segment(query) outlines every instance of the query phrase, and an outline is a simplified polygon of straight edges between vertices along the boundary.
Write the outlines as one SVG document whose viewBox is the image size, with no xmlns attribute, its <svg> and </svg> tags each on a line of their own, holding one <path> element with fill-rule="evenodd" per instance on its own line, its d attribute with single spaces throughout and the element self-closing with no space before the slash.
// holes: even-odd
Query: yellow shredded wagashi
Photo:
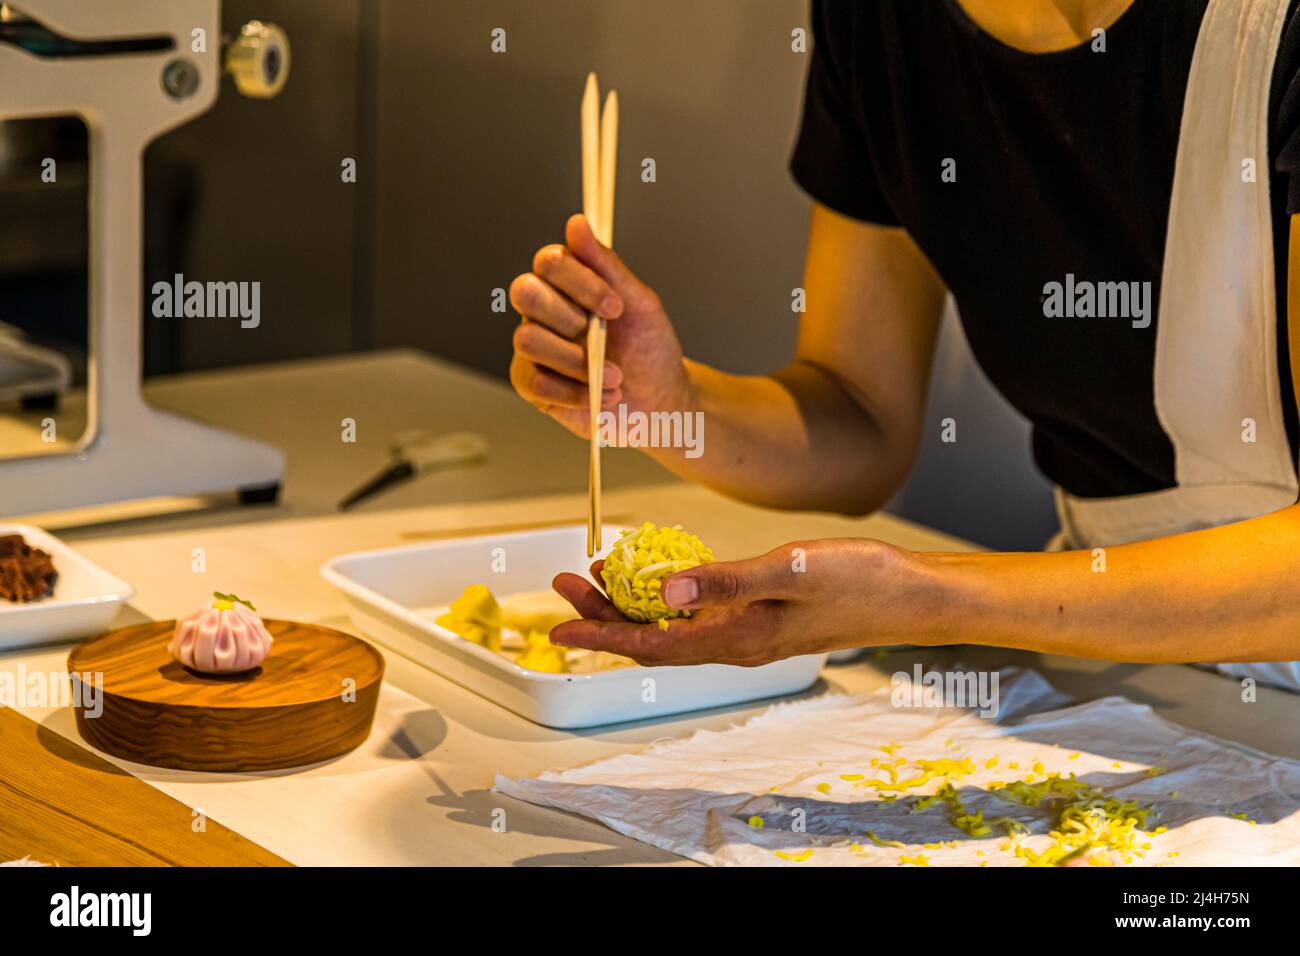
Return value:
<svg viewBox="0 0 1300 956">
<path fill-rule="evenodd" d="M 617 609 L 629 619 L 640 622 L 659 621 L 661 629 L 667 629 L 666 619 L 691 616 L 689 611 L 668 607 L 661 595 L 663 582 L 669 575 L 714 561 L 713 552 L 694 535 L 682 530 L 680 526 L 658 527 L 646 521 L 638 528 L 625 531 L 613 545 L 602 566 L 601 576 L 610 599 Z"/>
</svg>

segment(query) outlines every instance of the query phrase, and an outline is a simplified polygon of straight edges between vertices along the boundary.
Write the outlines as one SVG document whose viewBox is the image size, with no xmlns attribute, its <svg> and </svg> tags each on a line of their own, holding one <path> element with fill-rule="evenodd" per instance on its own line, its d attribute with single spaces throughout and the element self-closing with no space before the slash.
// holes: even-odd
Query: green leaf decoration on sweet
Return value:
<svg viewBox="0 0 1300 956">
<path fill-rule="evenodd" d="M 217 591 L 213 591 L 213 597 L 220 603 L 224 603 L 229 606 L 233 606 L 234 603 L 239 603 L 244 605 L 254 612 L 258 611 L 252 602 L 231 593 L 228 594 Z"/>
</svg>

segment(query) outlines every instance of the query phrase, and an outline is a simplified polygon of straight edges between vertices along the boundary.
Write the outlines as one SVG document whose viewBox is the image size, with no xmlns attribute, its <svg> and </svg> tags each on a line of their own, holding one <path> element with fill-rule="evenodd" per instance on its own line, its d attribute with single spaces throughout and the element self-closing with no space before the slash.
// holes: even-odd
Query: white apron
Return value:
<svg viewBox="0 0 1300 956">
<path fill-rule="evenodd" d="M 1056 548 L 1086 548 L 1114 545 L 1230 523 L 1285 508 L 1297 502 L 1297 475 L 1285 428 L 1282 402 L 1296 399 L 1281 394 L 1277 350 L 1277 311 L 1269 186 L 1268 108 L 1271 77 L 1289 0 L 1210 0 L 1199 32 L 1185 96 L 1163 264 L 1154 371 L 1155 409 L 1175 451 L 1176 487 L 1155 493 L 1100 499 L 1079 499 L 1057 489 L 1056 498 L 1062 531 L 1054 541 Z M 1300 662 L 1218 665 L 1226 672 L 1300 690 Z M 1254 160 L 1257 182 L 1243 183 L 1244 160 Z M 1255 442 L 1243 441 L 1248 418 L 1254 421 Z M 1289 317 L 1294 338 L 1300 317 Z"/>
</svg>

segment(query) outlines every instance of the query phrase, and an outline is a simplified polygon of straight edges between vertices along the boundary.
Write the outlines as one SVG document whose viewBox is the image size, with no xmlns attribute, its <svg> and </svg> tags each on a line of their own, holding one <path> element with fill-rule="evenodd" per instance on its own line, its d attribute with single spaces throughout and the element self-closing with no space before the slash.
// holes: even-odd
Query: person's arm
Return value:
<svg viewBox="0 0 1300 956">
<path fill-rule="evenodd" d="M 1223 526 L 1092 551 L 953 554 L 912 553 L 869 539 L 835 539 L 788 544 L 755 559 L 706 565 L 670 576 L 663 585 L 666 604 L 699 612 L 692 619 L 673 621 L 668 631 L 627 622 L 590 583 L 572 573 L 557 576 L 555 586 L 585 618 L 554 629 L 554 642 L 621 653 L 647 664 L 715 661 L 754 665 L 790 656 L 867 645 L 972 643 L 1127 662 L 1235 662 L 1300 660 L 1300 503 L 1269 514 Z M 1291 218 L 1288 303 L 1292 370 L 1300 371 L 1300 217 Z"/>
<path fill-rule="evenodd" d="M 861 223 L 815 205 L 812 216 L 805 273 L 806 307 L 793 362 L 770 376 L 737 376 L 685 359 L 658 296 L 592 236 L 581 216 L 569 220 L 566 246 L 547 246 L 536 255 L 533 272 L 519 277 L 511 286 L 511 300 L 524 319 L 516 334 L 511 380 L 520 394 L 582 437 L 587 431 L 585 358 L 580 344 L 587 310 L 609 315 L 605 410 L 625 404 L 629 411 L 703 412 L 703 455 L 689 459 L 683 449 L 644 449 L 677 474 L 754 504 L 862 514 L 878 508 L 899 487 L 915 455 L 944 290 L 940 279 L 904 230 Z M 747 334 L 743 319 L 734 319 L 737 337 Z"/>
<path fill-rule="evenodd" d="M 933 554 L 910 552 L 870 539 L 828 539 L 787 544 L 757 558 L 711 564 L 674 574 L 665 583 L 665 602 L 694 612 L 693 618 L 673 621 L 668 630 L 626 621 L 589 582 L 573 574 L 560 574 L 554 585 L 586 619 L 558 626 L 551 634 L 554 643 L 620 653 L 646 664 L 726 663 L 756 665 L 791 656 L 862 646 L 979 644 L 1126 662 L 1211 662 L 1300 660 L 1300 505 L 1279 512 L 1217 528 L 1108 548 L 1104 552 Z"/>
<path fill-rule="evenodd" d="M 1292 506 L 1275 513 L 1221 527 L 1104 549 L 1105 572 L 1097 570 L 1100 558 L 1089 552 L 921 556 L 948 596 L 949 606 L 962 608 L 958 632 L 962 641 L 1101 659 L 1136 662 L 1211 662 L 1300 660 L 1300 507 Z"/>
</svg>

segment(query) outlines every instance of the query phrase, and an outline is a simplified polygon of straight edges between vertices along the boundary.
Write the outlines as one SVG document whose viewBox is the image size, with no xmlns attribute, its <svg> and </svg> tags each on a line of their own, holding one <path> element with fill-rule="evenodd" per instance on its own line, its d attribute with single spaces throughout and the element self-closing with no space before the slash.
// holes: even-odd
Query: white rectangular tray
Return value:
<svg viewBox="0 0 1300 956">
<path fill-rule="evenodd" d="M 801 656 L 754 668 L 715 664 L 675 667 L 628 667 L 586 674 L 549 674 L 522 668 L 505 657 L 455 635 L 414 610 L 450 604 L 469 584 L 486 584 L 498 597 L 546 589 L 559 571 L 585 572 L 590 563 L 585 550 L 585 527 L 579 526 L 417 544 L 337 556 L 321 568 L 323 577 L 341 590 L 357 628 L 372 639 L 530 720 L 550 727 L 572 729 L 643 719 L 794 693 L 813 685 L 825 662 L 825 655 Z M 618 538 L 618 528 L 605 528 L 604 540 L 611 543 Z"/>
<path fill-rule="evenodd" d="M 49 553 L 58 576 L 51 596 L 33 602 L 17 603 L 0 599 L 0 651 L 97 635 L 106 630 L 121 606 L 133 596 L 134 591 L 127 583 L 89 561 L 60 540 L 35 526 L 20 524 L 0 524 L 0 535 L 19 534 L 32 546 Z"/>
</svg>

